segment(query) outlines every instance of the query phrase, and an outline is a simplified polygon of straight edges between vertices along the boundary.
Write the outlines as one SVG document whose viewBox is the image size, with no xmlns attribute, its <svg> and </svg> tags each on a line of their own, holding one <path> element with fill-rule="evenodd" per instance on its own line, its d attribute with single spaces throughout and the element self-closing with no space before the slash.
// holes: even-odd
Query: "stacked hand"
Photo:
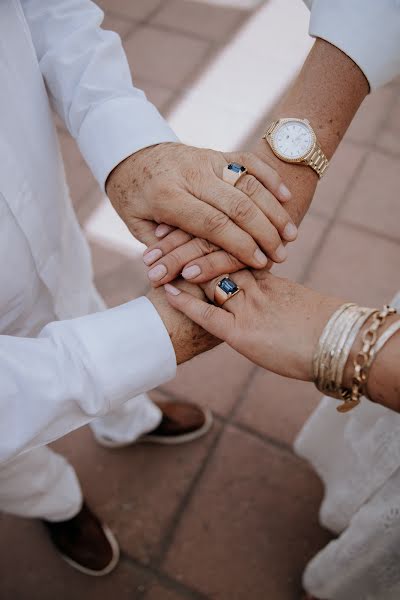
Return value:
<svg viewBox="0 0 400 600">
<path fill-rule="evenodd" d="M 344 302 L 336 298 L 327 297 L 288 280 L 277 277 L 267 272 L 260 273 L 244 270 L 230 277 L 240 288 L 240 292 L 228 300 L 222 307 L 218 307 L 177 288 L 169 283 L 165 285 L 169 303 L 214 336 L 225 341 L 232 347 L 258 365 L 283 376 L 312 382 L 312 358 L 324 326 L 332 314 Z M 204 290 L 208 299 L 213 301 L 218 278 L 204 285 Z"/>
<path fill-rule="evenodd" d="M 279 263 L 287 257 L 283 243 L 296 239 L 297 229 L 282 204 L 288 201 L 291 195 L 274 169 L 255 155 L 244 153 L 224 154 L 210 150 L 193 148 L 173 143 L 165 143 L 142 150 L 127 158 L 112 172 L 107 182 L 107 192 L 114 206 L 132 233 L 149 247 L 144 256 L 145 263 L 151 267 L 149 275 L 155 286 L 174 280 L 182 272 L 186 278 L 195 282 L 205 282 L 224 272 L 233 273 L 246 266 L 262 270 L 268 263 L 268 258 Z M 149 296 L 169 331 L 179 363 L 217 344 L 216 336 L 229 342 L 226 330 L 210 331 L 195 324 L 197 315 L 185 315 L 172 309 L 166 298 L 163 290 L 152 290 Z M 245 166 L 248 173 L 241 177 L 235 187 L 222 179 L 223 170 L 230 161 Z M 177 286 L 183 289 L 181 298 L 190 298 L 204 305 L 206 298 L 200 287 L 181 282 Z M 248 272 L 239 275 L 251 281 L 255 277 Z M 204 289 L 210 298 L 212 281 Z M 256 362 L 260 362 L 260 358 L 253 357 Z"/>
<path fill-rule="evenodd" d="M 230 273 L 245 265 L 255 268 L 264 268 L 269 258 L 276 262 L 281 262 L 287 257 L 283 243 L 296 239 L 297 229 L 282 204 L 290 199 L 290 193 L 275 170 L 255 155 L 248 153 L 223 154 L 212 150 L 195 148 L 174 143 L 164 143 L 139 151 L 122 162 L 111 174 L 107 182 L 107 192 L 115 208 L 135 237 L 149 245 L 148 231 L 154 232 L 154 225 L 163 223 L 157 231 L 158 238 L 165 236 L 161 244 L 154 244 L 146 255 L 146 263 L 153 266 L 150 276 L 153 282 L 162 284 L 178 275 L 184 263 L 220 248 L 225 252 L 214 257 L 216 262 L 230 262 Z M 222 180 L 223 169 L 230 162 L 236 162 L 247 168 L 248 174 L 242 176 L 235 187 Z M 157 259 L 179 247 L 182 255 L 176 263 L 174 255 L 170 256 L 166 265 Z"/>
</svg>

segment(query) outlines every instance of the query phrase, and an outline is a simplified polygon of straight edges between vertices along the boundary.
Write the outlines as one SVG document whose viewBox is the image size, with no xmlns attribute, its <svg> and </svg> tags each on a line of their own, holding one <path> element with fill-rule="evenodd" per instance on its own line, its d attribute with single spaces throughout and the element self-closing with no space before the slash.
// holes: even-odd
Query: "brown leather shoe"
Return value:
<svg viewBox="0 0 400 600">
<path fill-rule="evenodd" d="M 170 445 L 190 442 L 203 436 L 209 431 L 213 423 L 213 419 L 211 411 L 190 403 L 177 401 L 166 401 L 162 402 L 155 402 L 162 412 L 162 420 L 157 428 L 140 438 L 139 442 Z"/>
<path fill-rule="evenodd" d="M 119 546 L 113 534 L 84 503 L 80 512 L 74 518 L 60 522 L 43 521 L 49 533 L 51 540 L 63 559 L 74 568 L 88 575 L 95 576 L 102 576 L 112 572 L 119 560 Z"/>
</svg>

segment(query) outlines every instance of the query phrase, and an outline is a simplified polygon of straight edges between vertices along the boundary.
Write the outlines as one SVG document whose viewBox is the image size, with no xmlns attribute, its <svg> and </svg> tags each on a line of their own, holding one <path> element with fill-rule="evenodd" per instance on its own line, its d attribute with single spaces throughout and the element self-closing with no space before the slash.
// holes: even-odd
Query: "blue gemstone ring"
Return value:
<svg viewBox="0 0 400 600">
<path fill-rule="evenodd" d="M 222 178 L 225 182 L 235 186 L 239 180 L 243 175 L 247 174 L 247 170 L 244 166 L 237 163 L 230 163 L 223 168 L 223 174 Z"/>
<path fill-rule="evenodd" d="M 227 275 L 223 275 L 219 280 L 216 285 L 214 296 L 214 303 L 221 306 L 228 300 L 240 292 L 240 287 Z"/>
</svg>

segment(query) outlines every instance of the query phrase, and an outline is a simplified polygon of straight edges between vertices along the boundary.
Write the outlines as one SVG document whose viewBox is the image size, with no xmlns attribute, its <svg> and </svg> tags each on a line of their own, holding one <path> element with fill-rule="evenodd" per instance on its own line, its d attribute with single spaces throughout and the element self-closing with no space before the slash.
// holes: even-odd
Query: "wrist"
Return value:
<svg viewBox="0 0 400 600">
<path fill-rule="evenodd" d="M 260 138 L 257 142 L 253 149 L 254 153 L 264 162 L 274 168 L 280 176 L 285 184 L 293 194 L 293 199 L 285 203 L 285 208 L 288 212 L 296 225 L 300 224 L 308 209 L 315 191 L 318 181 L 318 176 L 313 169 L 305 165 L 287 163 L 279 159 L 273 152 L 266 140 Z"/>
</svg>

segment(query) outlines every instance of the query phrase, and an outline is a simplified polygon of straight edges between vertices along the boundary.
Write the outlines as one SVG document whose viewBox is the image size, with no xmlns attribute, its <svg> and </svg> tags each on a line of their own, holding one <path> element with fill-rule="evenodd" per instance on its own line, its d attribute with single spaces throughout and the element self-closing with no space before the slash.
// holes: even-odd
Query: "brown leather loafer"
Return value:
<svg viewBox="0 0 400 600">
<path fill-rule="evenodd" d="M 103 576 L 111 572 L 116 566 L 119 560 L 119 546 L 113 534 L 84 503 L 80 512 L 71 519 L 60 522 L 43 521 L 49 533 L 51 541 L 64 560 L 74 568 L 88 575 L 95 576 Z"/>
<path fill-rule="evenodd" d="M 209 431 L 213 422 L 212 412 L 208 409 L 204 409 L 194 404 L 177 401 L 165 401 L 163 402 L 155 402 L 162 412 L 162 420 L 157 428 L 140 438 L 139 442 L 171 445 L 185 443 L 192 441 L 201 437 Z"/>
</svg>

